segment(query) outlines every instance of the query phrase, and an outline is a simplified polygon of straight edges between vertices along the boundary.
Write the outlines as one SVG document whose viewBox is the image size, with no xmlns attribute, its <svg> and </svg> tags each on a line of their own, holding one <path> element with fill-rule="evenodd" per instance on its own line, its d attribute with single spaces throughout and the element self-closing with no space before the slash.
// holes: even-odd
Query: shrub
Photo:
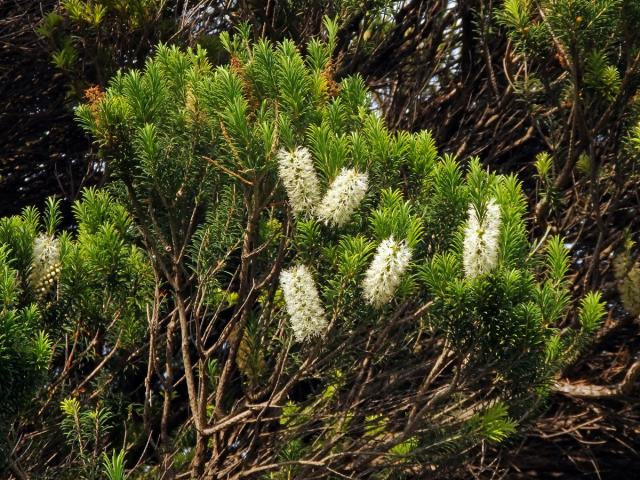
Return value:
<svg viewBox="0 0 640 480">
<path fill-rule="evenodd" d="M 247 30 L 220 37 L 232 60 L 229 66 L 213 68 L 202 48 L 186 52 L 161 45 L 142 70 L 116 74 L 105 94 L 78 109 L 79 122 L 95 139 L 112 182 L 109 208 L 121 213 L 127 228 L 117 230 L 118 243 L 108 242 L 86 271 L 104 271 L 116 305 L 125 305 L 135 290 L 134 319 L 146 308 L 149 321 L 146 337 L 132 335 L 133 342 L 148 343 L 149 356 L 137 357 L 139 369 L 146 371 L 144 409 L 130 418 L 148 428 L 130 440 L 143 448 L 148 437 L 162 460 L 156 466 L 147 452 L 148 468 L 176 471 L 190 467 L 194 478 L 238 475 L 271 478 L 352 476 L 386 478 L 427 472 L 445 477 L 481 441 L 503 441 L 545 399 L 555 374 L 584 344 L 603 317 L 597 294 L 584 301 L 575 329 L 555 327 L 568 314 L 567 253 L 559 237 L 531 245 L 525 224 L 526 206 L 517 178 L 485 172 L 476 158 L 463 163 L 448 155 L 439 156 L 430 133 L 388 132 L 359 76 L 333 79 L 331 56 L 335 42 L 335 24 L 327 22 L 327 41 L 311 40 L 304 55 L 291 41 L 249 43 Z M 131 289 L 131 277 L 107 270 L 126 252 L 132 256 L 138 241 L 147 255 L 137 254 L 136 273 L 153 272 L 156 288 Z"/>
</svg>

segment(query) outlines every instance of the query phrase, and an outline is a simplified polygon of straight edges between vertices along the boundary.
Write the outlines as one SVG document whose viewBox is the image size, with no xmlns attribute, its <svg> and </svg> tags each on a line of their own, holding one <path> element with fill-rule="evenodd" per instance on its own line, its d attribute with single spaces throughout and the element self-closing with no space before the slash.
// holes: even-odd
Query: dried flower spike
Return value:
<svg viewBox="0 0 640 480">
<path fill-rule="evenodd" d="M 58 240 L 51 236 L 42 234 L 35 238 L 34 244 L 32 262 L 29 277 L 29 282 L 31 286 L 38 294 L 43 295 L 48 292 L 59 277 L 61 269 L 60 264 L 60 253 Z"/>
</svg>

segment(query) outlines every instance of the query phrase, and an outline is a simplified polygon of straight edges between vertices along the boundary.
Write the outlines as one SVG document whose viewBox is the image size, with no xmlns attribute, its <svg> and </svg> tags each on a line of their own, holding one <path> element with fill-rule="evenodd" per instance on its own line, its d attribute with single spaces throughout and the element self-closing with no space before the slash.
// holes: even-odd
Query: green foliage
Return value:
<svg viewBox="0 0 640 480">
<path fill-rule="evenodd" d="M 584 81 L 586 85 L 602 94 L 608 101 L 614 101 L 620 90 L 621 82 L 620 74 L 614 65 L 609 64 L 606 53 L 599 50 L 595 50 L 589 53 L 585 61 L 585 72 Z"/>
<path fill-rule="evenodd" d="M 543 24 L 531 22 L 535 9 L 536 3 L 532 0 L 505 0 L 502 8 L 497 10 L 495 15 L 497 22 L 507 28 L 510 38 L 521 48 L 525 51 L 534 51 L 542 46 L 548 39 L 548 32 Z"/>
<path fill-rule="evenodd" d="M 552 174 L 553 168 L 553 160 L 551 156 L 546 152 L 542 152 L 537 155 L 535 161 L 534 166 L 536 170 L 538 178 L 539 178 L 543 181 L 547 181 Z"/>
<path fill-rule="evenodd" d="M 505 70 L 508 80 L 539 133 L 539 148 L 550 151 L 535 157 L 540 182 L 535 217 L 538 222 L 547 222 L 549 212 L 559 216 L 563 202 L 567 202 L 566 189 L 575 183 L 581 187 L 572 189 L 577 200 L 587 194 L 594 209 L 599 209 L 604 192 L 618 192 L 611 195 L 621 194 L 612 172 L 632 172 L 635 155 L 630 155 L 629 147 L 633 145 L 633 129 L 638 120 L 638 101 L 637 90 L 640 78 L 636 60 L 640 46 L 636 32 L 640 17 L 637 2 L 621 0 L 506 0 L 495 9 L 495 18 L 509 38 L 515 53 L 514 63 Z"/>
<path fill-rule="evenodd" d="M 482 436 L 491 441 L 498 442 L 502 441 L 516 431 L 517 423 L 508 417 L 508 411 L 505 405 L 501 403 L 496 403 L 485 410 L 477 416 L 478 428 Z"/>
<path fill-rule="evenodd" d="M 69 42 L 64 42 L 63 46 L 52 54 L 52 61 L 55 66 L 61 70 L 68 71 L 72 69 L 77 60 L 77 53 L 73 45 Z"/>
<path fill-rule="evenodd" d="M 51 51 L 53 65 L 67 75 L 69 82 L 69 95 L 77 99 L 81 97 L 87 88 L 96 84 L 101 85 L 124 63 L 134 63 L 151 48 L 154 42 L 169 36 L 179 28 L 173 15 L 179 7 L 176 2 L 167 2 L 163 0 L 132 0 L 128 1 L 98 0 L 63 0 L 50 11 L 46 12 L 35 31 L 45 40 Z"/>
<path fill-rule="evenodd" d="M 6 435 L 12 421 L 29 406 L 30 399 L 45 379 L 52 352 L 52 342 L 45 332 L 40 310 L 35 303 L 21 303 L 22 287 L 18 271 L 14 269 L 10 247 L 5 244 L 0 244 L 0 394 L 5 401 L 0 416 L 0 435 Z M 4 445 L 0 445 L 0 453 L 4 454 Z"/>
<path fill-rule="evenodd" d="M 592 334 L 600 327 L 606 314 L 606 311 L 599 292 L 590 292 L 581 300 L 580 311 L 578 318 L 581 328 L 587 332 L 587 334 Z"/>
<path fill-rule="evenodd" d="M 84 2 L 81 0 L 63 0 L 61 3 L 61 8 L 69 17 L 73 22 L 85 22 L 95 27 L 99 26 L 104 18 L 107 11 L 107 6 L 99 3 Z"/>
<path fill-rule="evenodd" d="M 622 6 L 623 0 L 549 0 L 544 3 L 544 7 L 547 12 L 548 27 L 559 40 L 569 47 L 590 48 L 607 45 L 611 38 L 612 29 L 616 26 Z"/>
<path fill-rule="evenodd" d="M 554 236 L 549 241 L 547 245 L 547 261 L 550 279 L 554 284 L 560 284 L 564 279 L 569 267 L 569 254 L 568 249 L 564 246 L 562 238 L 558 236 Z"/>
<path fill-rule="evenodd" d="M 381 241 L 391 236 L 402 239 L 406 239 L 407 245 L 413 249 L 419 247 L 420 240 L 423 235 L 423 228 L 420 219 L 412 215 L 410 203 L 404 202 L 400 191 L 395 190 L 383 190 L 380 194 L 380 203 L 378 208 L 371 213 L 371 228 L 375 239 Z"/>
<path fill-rule="evenodd" d="M 532 1 L 528 0 L 505 0 L 502 10 L 498 11 L 497 16 L 498 20 L 502 23 L 521 33 L 525 33 L 525 31 L 529 25 L 530 21 L 530 17 L 532 13 L 534 5 Z"/>
<path fill-rule="evenodd" d="M 53 38 L 56 28 L 63 22 L 63 17 L 56 12 L 52 11 L 46 14 L 41 23 L 36 29 L 36 32 L 41 36 L 49 39 Z"/>
<path fill-rule="evenodd" d="M 505 0 L 504 4 L 496 12 L 496 18 L 500 24 L 506 27 L 511 38 L 515 41 L 517 46 L 531 53 L 539 53 L 545 47 L 544 43 L 561 42 L 572 56 L 583 48 L 602 48 L 610 42 L 612 30 L 615 26 L 621 12 L 623 0 L 545 0 L 538 3 L 531 0 Z M 542 20 L 540 12 L 545 16 Z"/>
<path fill-rule="evenodd" d="M 96 478 L 102 460 L 107 476 L 121 474 L 120 479 L 124 471 L 124 451 L 117 456 L 114 453 L 111 461 L 102 453 L 106 446 L 105 442 L 106 436 L 111 428 L 111 413 L 108 409 L 98 406 L 94 409 L 82 409 L 79 401 L 74 398 L 67 398 L 61 401 L 60 407 L 63 417 L 60 426 L 68 444 L 77 456 L 77 461 L 81 466 L 81 471 L 86 478 Z"/>
<path fill-rule="evenodd" d="M 108 480 L 126 480 L 127 477 L 125 473 L 125 450 L 119 450 L 117 454 L 114 449 L 110 458 L 105 451 L 103 454 L 103 468 L 104 474 Z"/>
</svg>

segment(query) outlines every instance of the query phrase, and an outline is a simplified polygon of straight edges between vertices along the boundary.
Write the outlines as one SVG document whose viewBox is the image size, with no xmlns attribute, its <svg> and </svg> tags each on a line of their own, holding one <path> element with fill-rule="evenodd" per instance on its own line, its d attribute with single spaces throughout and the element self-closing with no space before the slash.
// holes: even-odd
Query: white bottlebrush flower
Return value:
<svg viewBox="0 0 640 480">
<path fill-rule="evenodd" d="M 365 173 L 359 173 L 353 169 L 343 168 L 338 176 L 334 179 L 316 211 L 318 218 L 326 223 L 341 226 L 347 223 L 350 217 L 357 208 L 365 196 L 368 186 L 368 175 Z"/>
<path fill-rule="evenodd" d="M 278 153 L 278 168 L 280 177 L 287 192 L 293 212 L 296 216 L 311 212 L 318 206 L 320 199 L 320 184 L 314 168 L 313 160 L 310 151 L 304 147 L 297 147 L 292 153 L 282 148 Z"/>
<path fill-rule="evenodd" d="M 29 284 L 40 294 L 44 294 L 49 291 L 60 275 L 60 252 L 58 240 L 51 236 L 45 234 L 41 234 L 35 238 L 34 243 L 32 261 L 29 277 Z"/>
<path fill-rule="evenodd" d="M 298 265 L 281 272 L 280 282 L 284 297 L 286 309 L 290 317 L 290 321 L 296 341 L 301 342 L 313 337 L 322 336 L 328 325 L 325 312 L 320 299 L 317 288 L 310 271 L 305 265 Z"/>
<path fill-rule="evenodd" d="M 499 239 L 501 223 L 501 215 L 500 208 L 493 199 L 488 202 L 485 215 L 483 219 L 478 218 L 478 213 L 475 207 L 471 205 L 468 211 L 468 222 L 465 230 L 464 243 L 464 271 L 467 278 L 473 278 L 488 273 L 496 267 L 498 262 L 499 244 Z"/>
<path fill-rule="evenodd" d="M 380 243 L 377 249 L 372 262 L 365 275 L 362 287 L 365 299 L 374 307 L 379 308 L 391 301 L 411 260 L 411 252 L 404 242 L 396 242 L 392 236 Z"/>
</svg>

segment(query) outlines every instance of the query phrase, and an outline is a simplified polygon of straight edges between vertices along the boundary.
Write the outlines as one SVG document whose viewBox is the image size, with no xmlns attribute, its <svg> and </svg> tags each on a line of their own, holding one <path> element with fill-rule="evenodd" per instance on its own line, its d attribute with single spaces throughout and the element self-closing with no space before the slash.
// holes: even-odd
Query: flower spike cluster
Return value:
<svg viewBox="0 0 640 480">
<path fill-rule="evenodd" d="M 377 249 L 372 262 L 365 275 L 363 283 L 363 294 L 366 300 L 375 308 L 379 308 L 391 301 L 401 281 L 403 275 L 407 269 L 412 255 L 410 250 L 404 242 L 397 242 L 392 236 L 381 242 Z"/>
<path fill-rule="evenodd" d="M 322 336 L 328 325 L 326 315 L 319 296 L 318 291 L 310 271 L 305 265 L 301 264 L 281 272 L 280 282 L 284 297 L 286 309 L 289 315 L 291 325 L 296 341 L 301 342 L 313 337 Z"/>
<path fill-rule="evenodd" d="M 368 175 L 364 173 L 358 173 L 355 169 L 343 168 L 339 174 L 332 182 L 323 198 L 321 200 L 320 184 L 314 168 L 314 164 L 311 154 L 306 147 L 297 147 L 294 151 L 280 150 L 277 155 L 279 175 L 287 192 L 294 215 L 298 217 L 304 214 L 314 214 L 327 225 L 342 226 L 346 224 L 363 199 L 368 188 Z"/>
<path fill-rule="evenodd" d="M 368 175 L 365 173 L 359 173 L 353 169 L 343 168 L 340 173 L 331 184 L 316 212 L 319 219 L 329 225 L 341 226 L 347 223 L 350 217 L 357 208 L 365 196 L 368 186 Z"/>
<path fill-rule="evenodd" d="M 304 214 L 313 212 L 320 200 L 320 184 L 315 171 L 312 157 L 309 151 L 304 147 L 298 147 L 292 152 L 282 149 L 277 153 L 279 174 L 282 181 L 287 192 L 294 215 L 299 216 Z"/>
<path fill-rule="evenodd" d="M 463 264 L 465 274 L 467 278 L 473 278 L 488 273 L 496 267 L 498 262 L 499 244 L 499 239 L 501 223 L 501 215 L 500 208 L 492 198 L 488 203 L 485 215 L 483 219 L 479 218 L 476 208 L 472 204 L 469 208 L 468 213 L 468 222 L 465 231 L 464 241 Z"/>
<path fill-rule="evenodd" d="M 34 240 L 33 256 L 29 278 L 29 282 L 32 288 L 34 288 L 38 294 L 43 295 L 47 293 L 51 288 L 60 275 L 60 252 L 58 240 L 51 236 L 45 234 L 41 234 Z"/>
</svg>

